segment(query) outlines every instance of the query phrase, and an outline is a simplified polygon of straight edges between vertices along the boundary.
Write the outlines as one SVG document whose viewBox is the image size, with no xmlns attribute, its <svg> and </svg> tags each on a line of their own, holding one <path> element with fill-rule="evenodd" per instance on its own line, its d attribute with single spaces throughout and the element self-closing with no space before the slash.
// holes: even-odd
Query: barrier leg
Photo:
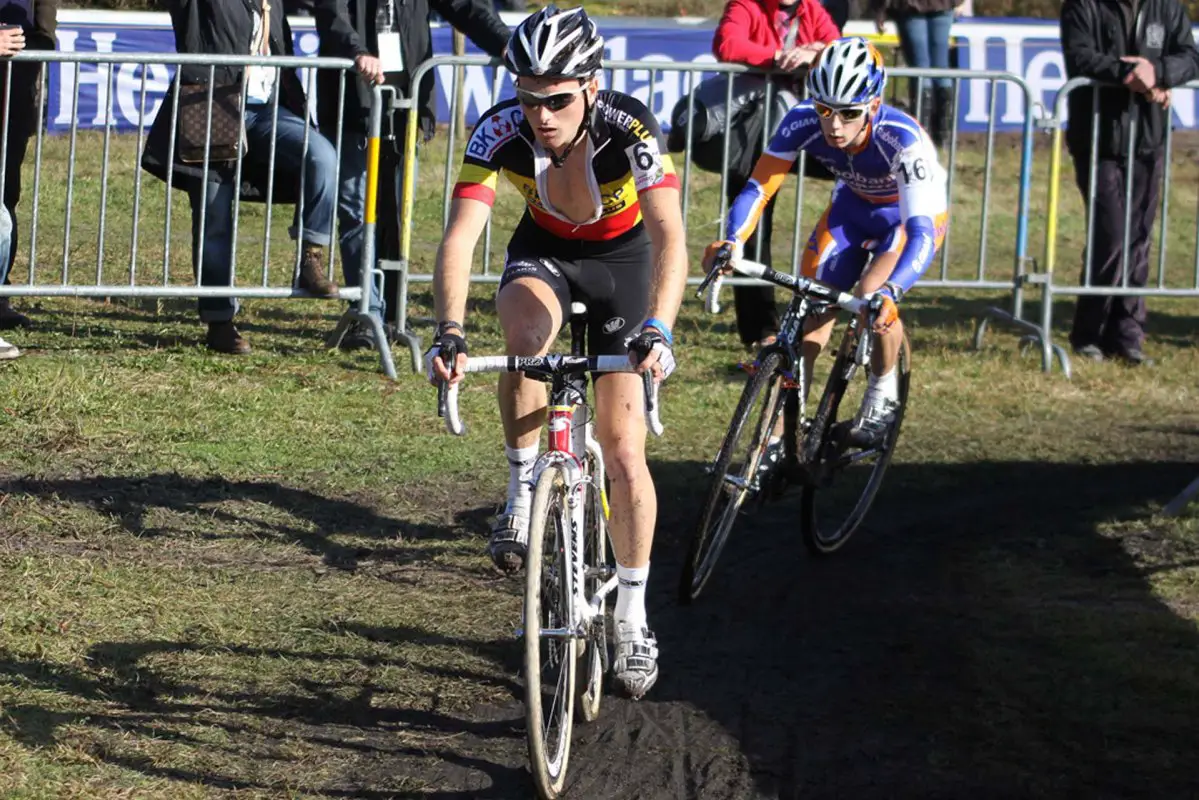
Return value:
<svg viewBox="0 0 1199 800">
<path fill-rule="evenodd" d="M 382 270 L 398 273 L 399 278 L 397 290 L 397 296 L 393 299 L 397 313 L 395 326 L 394 341 L 407 347 L 410 351 L 412 370 L 419 373 L 421 369 L 420 337 L 409 329 L 407 311 L 408 290 L 409 290 L 408 272 L 404 260 L 380 260 L 379 265 Z"/>
<path fill-rule="evenodd" d="M 1176 497 L 1167 504 L 1162 510 L 1162 515 L 1167 516 L 1178 516 L 1194 497 L 1199 494 L 1199 476 Z"/>
</svg>

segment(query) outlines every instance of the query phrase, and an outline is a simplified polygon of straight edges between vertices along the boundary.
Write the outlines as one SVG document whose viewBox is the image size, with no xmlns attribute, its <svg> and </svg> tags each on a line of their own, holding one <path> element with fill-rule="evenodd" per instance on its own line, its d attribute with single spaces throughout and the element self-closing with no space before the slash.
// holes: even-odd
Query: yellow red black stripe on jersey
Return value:
<svg viewBox="0 0 1199 800">
<path fill-rule="evenodd" d="M 638 193 L 665 187 L 679 188 L 679 181 L 655 116 L 639 101 L 622 93 L 603 91 L 596 97 L 596 111 L 591 128 L 592 176 L 602 204 L 598 220 L 584 225 L 575 224 L 549 211 L 537 190 L 534 136 L 516 99 L 502 102 L 482 115 L 468 144 L 463 164 L 453 195 L 493 204 L 500 171 L 517 188 L 528 207 L 531 218 L 548 233 L 566 239 L 599 241 L 615 238 L 637 226 L 642 219 Z"/>
</svg>

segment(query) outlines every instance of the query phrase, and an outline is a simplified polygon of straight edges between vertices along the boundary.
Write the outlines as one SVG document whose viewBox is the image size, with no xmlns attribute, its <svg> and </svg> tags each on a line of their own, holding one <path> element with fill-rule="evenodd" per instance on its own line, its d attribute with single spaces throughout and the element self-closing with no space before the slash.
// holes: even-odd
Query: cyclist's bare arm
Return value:
<svg viewBox="0 0 1199 800">
<path fill-rule="evenodd" d="M 660 187 L 644 193 L 639 198 L 643 219 L 650 239 L 653 262 L 649 308 L 649 316 L 659 320 L 673 329 L 685 289 L 688 267 L 684 228 L 681 211 L 679 190 L 672 187 Z"/>
<path fill-rule="evenodd" d="M 476 199 L 457 197 L 452 201 L 449 224 L 437 252 L 434 280 L 435 313 L 437 321 L 453 321 L 464 324 L 472 259 L 476 245 L 486 225 L 491 209 L 490 205 Z M 432 361 L 435 373 L 440 380 L 449 380 L 452 384 L 462 379 L 463 371 L 457 366 L 452 377 L 439 356 Z M 466 355 L 460 353 L 457 359 L 464 363 Z"/>
</svg>

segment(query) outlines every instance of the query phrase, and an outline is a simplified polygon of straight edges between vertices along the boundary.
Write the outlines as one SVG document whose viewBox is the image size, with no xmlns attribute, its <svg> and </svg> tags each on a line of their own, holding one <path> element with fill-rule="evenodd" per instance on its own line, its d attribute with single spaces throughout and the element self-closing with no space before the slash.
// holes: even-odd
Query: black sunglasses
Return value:
<svg viewBox="0 0 1199 800">
<path fill-rule="evenodd" d="M 522 106 L 532 109 L 543 106 L 552 112 L 557 112 L 571 105 L 577 96 L 579 94 L 586 90 L 586 86 L 580 86 L 579 88 L 571 91 L 546 95 L 518 88 L 516 90 L 517 99 Z"/>
</svg>

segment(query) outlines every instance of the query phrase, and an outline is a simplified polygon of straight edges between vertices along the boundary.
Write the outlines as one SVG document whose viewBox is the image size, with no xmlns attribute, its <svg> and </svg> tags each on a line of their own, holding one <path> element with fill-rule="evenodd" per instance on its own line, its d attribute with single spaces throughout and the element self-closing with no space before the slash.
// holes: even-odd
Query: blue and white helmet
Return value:
<svg viewBox="0 0 1199 800">
<path fill-rule="evenodd" d="M 835 107 L 862 105 L 882 96 L 886 81 L 886 75 L 881 52 L 863 37 L 845 37 L 830 43 L 819 55 L 806 76 L 806 84 L 809 97 L 816 102 Z"/>
</svg>

